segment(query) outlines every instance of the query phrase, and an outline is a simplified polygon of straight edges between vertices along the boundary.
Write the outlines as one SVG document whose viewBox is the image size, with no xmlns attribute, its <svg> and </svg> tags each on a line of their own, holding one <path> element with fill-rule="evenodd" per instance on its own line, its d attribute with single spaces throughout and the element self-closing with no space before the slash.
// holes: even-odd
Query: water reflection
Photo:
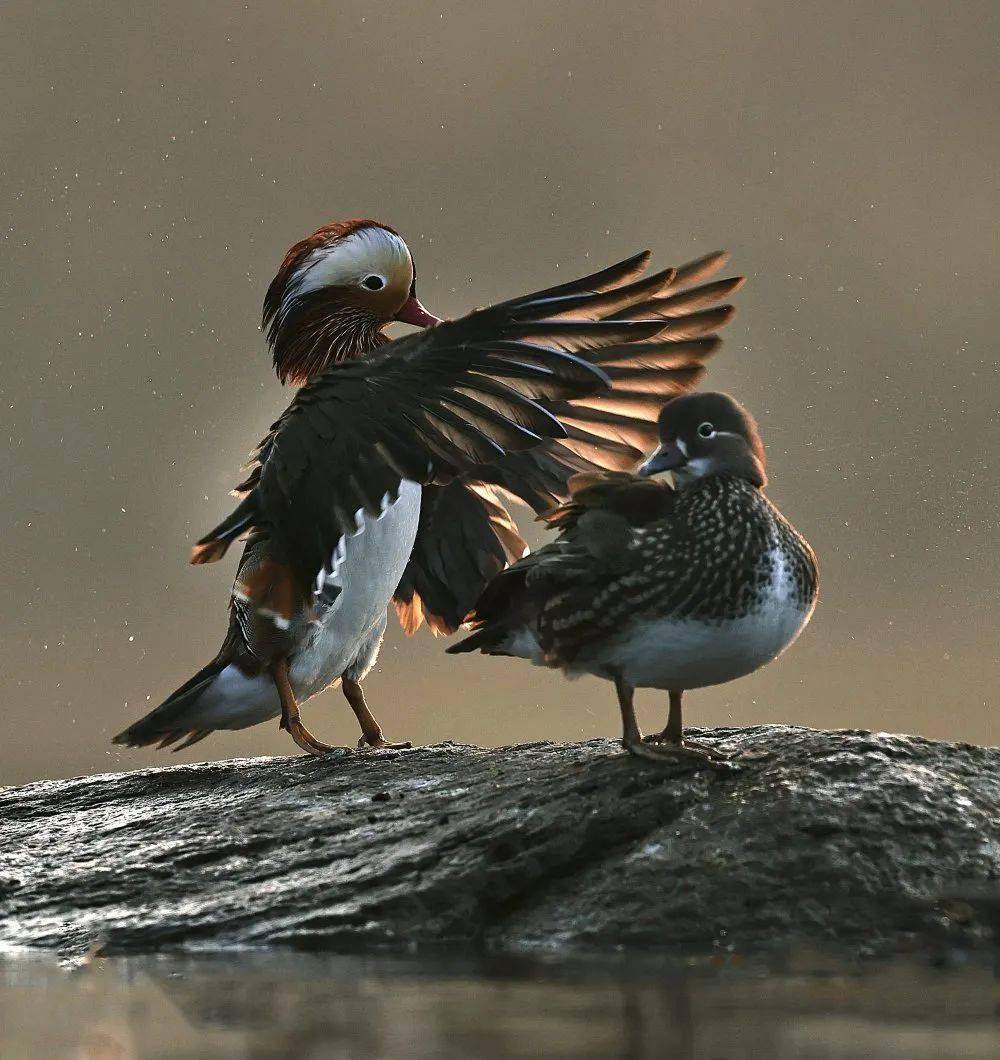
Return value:
<svg viewBox="0 0 1000 1060">
<path fill-rule="evenodd" d="M 51 959 L 26 956 L 0 960 L 0 1020 L 3 1057 L 73 1057 L 100 1060 L 137 1057 L 593 1057 L 818 1058 L 962 1056 L 992 1058 L 1000 1054 L 994 980 L 985 968 L 972 966 L 942 971 L 904 962 L 857 970 L 831 965 L 814 955 L 803 955 L 781 968 L 697 960 L 682 962 L 406 959 L 253 953 L 224 957 L 175 956 L 98 960 L 74 969 L 61 968 Z"/>
</svg>

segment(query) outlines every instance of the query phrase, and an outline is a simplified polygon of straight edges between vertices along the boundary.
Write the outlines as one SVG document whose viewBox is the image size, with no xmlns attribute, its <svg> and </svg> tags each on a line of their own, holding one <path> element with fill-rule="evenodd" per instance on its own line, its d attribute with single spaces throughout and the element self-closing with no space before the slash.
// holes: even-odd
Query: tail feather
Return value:
<svg viewBox="0 0 1000 1060">
<path fill-rule="evenodd" d="M 192 736 L 199 732 L 203 734 L 198 739 L 204 738 L 211 730 L 196 729 L 189 724 L 185 725 L 184 716 L 227 665 L 227 661 L 220 656 L 205 666 L 166 699 L 162 704 L 114 737 L 112 743 L 134 747 L 157 745 L 162 748 L 187 737 L 186 743 L 174 749 L 179 751 L 182 746 L 189 746 L 196 741 Z"/>
<path fill-rule="evenodd" d="M 204 739 L 211 734 L 214 730 L 208 729 L 194 730 L 183 742 L 176 745 L 173 749 L 176 752 L 188 748 Z"/>
<path fill-rule="evenodd" d="M 489 655 L 511 656 L 534 659 L 540 654 L 534 635 L 530 630 L 531 604 L 527 597 L 527 574 L 537 561 L 538 553 L 533 553 L 499 574 L 488 583 L 467 620 L 471 631 L 469 635 L 446 649 L 448 654 L 460 654 L 477 651 Z"/>
</svg>

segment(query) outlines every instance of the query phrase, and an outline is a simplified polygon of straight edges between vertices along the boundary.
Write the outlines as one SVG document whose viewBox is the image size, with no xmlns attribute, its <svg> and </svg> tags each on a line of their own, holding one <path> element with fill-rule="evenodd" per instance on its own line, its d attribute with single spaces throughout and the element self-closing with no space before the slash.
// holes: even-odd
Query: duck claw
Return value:
<svg viewBox="0 0 1000 1060">
<path fill-rule="evenodd" d="M 358 741 L 357 748 L 360 750 L 379 750 L 388 749 L 399 750 L 412 748 L 412 742 L 390 742 L 381 737 L 371 742 L 363 735 Z"/>
<path fill-rule="evenodd" d="M 729 761 L 729 756 L 717 750 L 710 745 L 700 741 L 683 738 L 679 741 L 675 738 L 662 733 L 658 733 L 643 737 L 643 743 L 661 746 L 667 745 L 679 753 L 688 753 L 694 756 L 707 758 L 717 761 Z"/>
<path fill-rule="evenodd" d="M 353 749 L 346 747 L 339 747 L 327 744 L 313 736 L 310 732 L 297 718 L 282 726 L 286 728 L 294 741 L 304 752 L 316 757 L 320 757 L 332 751 L 337 750 L 353 753 Z"/>
<path fill-rule="evenodd" d="M 633 741 L 623 740 L 623 747 L 631 754 L 651 761 L 676 763 L 685 759 L 691 759 L 711 765 L 728 761 L 727 756 L 705 745 L 690 741 L 677 741 L 663 739 L 658 736 L 652 736 Z"/>
</svg>

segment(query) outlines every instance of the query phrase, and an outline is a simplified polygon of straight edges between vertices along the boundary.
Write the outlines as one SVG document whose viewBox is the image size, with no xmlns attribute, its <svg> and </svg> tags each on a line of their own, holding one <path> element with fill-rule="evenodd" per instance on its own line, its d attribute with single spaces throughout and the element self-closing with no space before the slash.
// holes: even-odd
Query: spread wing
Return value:
<svg viewBox="0 0 1000 1060">
<path fill-rule="evenodd" d="M 614 316 L 633 301 L 621 286 L 644 267 L 649 255 L 644 253 L 578 282 L 503 303 L 387 344 L 369 358 L 335 365 L 300 391 L 259 448 L 256 466 L 242 487 L 246 495 L 232 514 L 194 547 L 192 563 L 213 562 L 240 536 L 254 529 L 270 538 L 274 560 L 254 582 L 242 586 L 245 596 L 285 617 L 294 612 L 320 573 L 333 565 L 335 550 L 345 535 L 356 531 L 361 512 L 378 515 L 397 494 L 402 480 L 443 484 L 463 475 L 481 480 L 475 469 L 571 433 L 555 412 L 564 402 L 594 396 L 608 389 L 608 374 L 593 362 L 596 351 L 622 348 L 635 341 L 658 345 L 653 339 L 665 327 L 663 319 L 618 319 Z M 648 293 L 651 279 L 628 285 Z"/>
<path fill-rule="evenodd" d="M 452 633 L 465 619 L 490 579 L 525 551 L 525 544 L 495 490 L 530 505 L 538 514 L 560 506 L 569 496 L 568 482 L 574 474 L 630 470 L 656 442 L 656 420 L 663 403 L 697 384 L 705 372 L 704 363 L 721 342 L 714 333 L 732 318 L 733 307 L 718 304 L 742 286 L 742 276 L 704 283 L 728 261 L 726 254 L 716 253 L 625 285 L 611 270 L 543 293 L 540 297 L 559 297 L 587 290 L 609 292 L 605 305 L 578 306 L 572 311 L 576 319 L 589 312 L 600 322 L 660 319 L 663 325 L 650 340 L 615 343 L 582 354 L 608 377 L 613 389 L 554 400 L 539 395 L 538 402 L 565 426 L 566 435 L 499 458 L 465 475 L 463 482 L 424 492 L 425 505 L 413 554 L 394 599 L 403 628 L 411 634 L 425 617 L 435 633 Z"/>
</svg>

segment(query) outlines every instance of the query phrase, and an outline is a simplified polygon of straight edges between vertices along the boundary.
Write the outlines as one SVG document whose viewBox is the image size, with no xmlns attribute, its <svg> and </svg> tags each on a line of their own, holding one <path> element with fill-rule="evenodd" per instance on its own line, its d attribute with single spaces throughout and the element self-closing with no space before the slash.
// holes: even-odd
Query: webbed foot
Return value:
<svg viewBox="0 0 1000 1060">
<path fill-rule="evenodd" d="M 711 748 L 689 741 L 661 741 L 654 737 L 648 737 L 635 740 L 622 740 L 623 746 L 630 754 L 653 761 L 676 763 L 687 758 L 710 764 L 727 761 L 727 757 Z"/>
<path fill-rule="evenodd" d="M 686 754 L 716 761 L 727 761 L 730 757 L 701 741 L 688 739 L 683 737 L 679 740 L 674 736 L 664 732 L 643 737 L 643 743 L 672 749 L 675 753 Z"/>
</svg>

